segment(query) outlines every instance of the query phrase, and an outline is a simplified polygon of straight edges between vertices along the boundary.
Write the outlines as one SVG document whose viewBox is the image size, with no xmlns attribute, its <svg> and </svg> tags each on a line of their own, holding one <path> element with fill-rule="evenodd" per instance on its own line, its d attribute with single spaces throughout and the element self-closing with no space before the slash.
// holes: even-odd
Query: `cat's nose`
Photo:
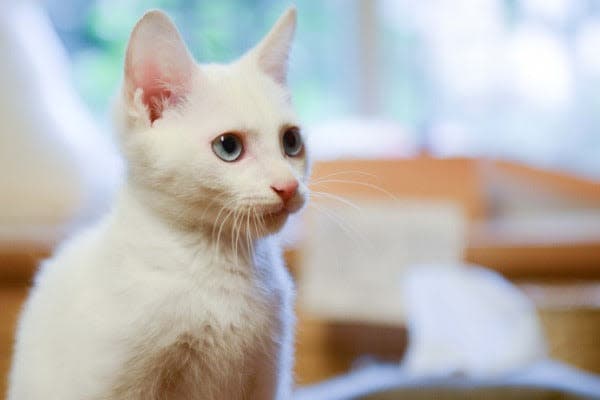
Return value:
<svg viewBox="0 0 600 400">
<path fill-rule="evenodd" d="M 298 181 L 294 179 L 295 180 L 288 181 L 280 184 L 276 184 L 271 186 L 272 190 L 282 199 L 284 203 L 287 203 L 296 193 L 299 185 Z"/>
</svg>

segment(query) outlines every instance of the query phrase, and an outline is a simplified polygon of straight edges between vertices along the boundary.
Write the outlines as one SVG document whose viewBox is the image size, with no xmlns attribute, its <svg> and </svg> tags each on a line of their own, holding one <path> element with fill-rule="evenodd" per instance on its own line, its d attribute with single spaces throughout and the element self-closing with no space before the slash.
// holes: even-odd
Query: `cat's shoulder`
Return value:
<svg viewBox="0 0 600 400">
<path fill-rule="evenodd" d="M 45 281 L 52 280 L 57 280 L 74 279 L 76 275 L 81 273 L 93 263 L 98 261 L 99 256 L 102 252 L 102 244 L 105 240 L 107 223 L 104 219 L 90 225 L 77 230 L 59 244 L 50 257 L 41 262 L 34 279 L 34 287 L 42 285 Z"/>
</svg>

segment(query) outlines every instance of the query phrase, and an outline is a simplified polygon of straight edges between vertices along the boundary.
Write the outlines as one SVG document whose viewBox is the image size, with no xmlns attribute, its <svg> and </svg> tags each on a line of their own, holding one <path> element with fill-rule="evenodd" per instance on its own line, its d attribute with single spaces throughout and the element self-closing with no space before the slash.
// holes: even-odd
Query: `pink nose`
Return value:
<svg viewBox="0 0 600 400">
<path fill-rule="evenodd" d="M 299 185 L 297 180 L 293 180 L 291 181 L 285 182 L 281 184 L 276 184 L 271 186 L 274 192 L 282 199 L 285 204 L 295 195 Z"/>
</svg>

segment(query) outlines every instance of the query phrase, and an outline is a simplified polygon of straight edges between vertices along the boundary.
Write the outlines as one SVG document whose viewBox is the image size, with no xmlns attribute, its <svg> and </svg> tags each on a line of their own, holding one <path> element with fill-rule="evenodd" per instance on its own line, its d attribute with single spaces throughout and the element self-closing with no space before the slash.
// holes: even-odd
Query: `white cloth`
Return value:
<svg viewBox="0 0 600 400">
<path fill-rule="evenodd" d="M 0 2 L 0 61 L 0 122 L 0 227 L 9 232 L 18 230 L 20 226 L 53 226 L 101 212 L 106 208 L 121 176 L 121 162 L 106 132 L 102 132 L 71 85 L 67 55 L 38 1 L 24 1 Z"/>
<path fill-rule="evenodd" d="M 401 365 L 407 374 L 417 376 L 443 376 L 457 373 L 477 377 L 489 377 L 509 372 L 545 358 L 546 354 L 546 344 L 534 305 L 515 287 L 496 273 L 477 266 L 455 265 L 420 265 L 409 269 L 402 278 L 401 284 L 406 310 L 409 335 L 409 347 Z"/>
</svg>

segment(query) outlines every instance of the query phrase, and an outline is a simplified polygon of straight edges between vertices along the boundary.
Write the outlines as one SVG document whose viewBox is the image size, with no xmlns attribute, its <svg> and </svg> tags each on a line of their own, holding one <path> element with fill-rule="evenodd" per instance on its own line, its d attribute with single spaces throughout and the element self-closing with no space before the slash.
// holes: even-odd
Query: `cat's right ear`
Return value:
<svg viewBox="0 0 600 400">
<path fill-rule="evenodd" d="M 126 52 L 124 72 L 124 90 L 125 102 L 129 107 L 141 102 L 145 111 L 144 116 L 151 123 L 160 118 L 165 110 L 180 103 L 191 90 L 192 79 L 195 63 L 175 26 L 168 16 L 160 11 L 155 10 L 148 12 L 138 21 L 131 34 Z"/>
</svg>

